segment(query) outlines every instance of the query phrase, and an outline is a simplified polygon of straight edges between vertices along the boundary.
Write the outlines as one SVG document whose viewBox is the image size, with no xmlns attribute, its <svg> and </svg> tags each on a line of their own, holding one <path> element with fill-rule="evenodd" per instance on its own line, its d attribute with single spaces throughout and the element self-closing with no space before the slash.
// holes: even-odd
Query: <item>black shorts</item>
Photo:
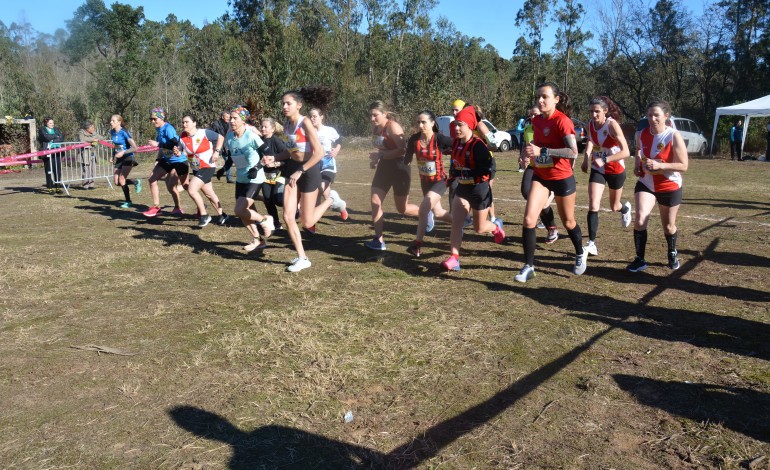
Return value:
<svg viewBox="0 0 770 470">
<path fill-rule="evenodd" d="M 392 188 L 396 196 L 408 196 L 410 188 L 411 178 L 411 166 L 404 163 L 402 158 L 397 159 L 381 159 L 377 165 L 372 183 L 372 188 L 380 189 L 386 193 Z"/>
<path fill-rule="evenodd" d="M 533 174 L 533 181 L 537 181 L 542 185 L 554 193 L 558 197 L 566 197 L 576 192 L 576 182 L 573 174 L 566 178 L 558 180 L 545 180 Z"/>
<path fill-rule="evenodd" d="M 138 162 L 136 160 L 134 155 L 129 156 L 125 156 L 114 160 L 114 167 L 116 170 L 120 169 L 124 166 L 129 166 L 131 167 L 138 166 Z"/>
<path fill-rule="evenodd" d="M 167 173 L 171 173 L 172 170 L 176 170 L 177 175 L 181 177 L 189 173 L 189 166 L 186 160 L 182 162 L 170 162 L 166 159 L 160 159 L 157 164 Z"/>
<path fill-rule="evenodd" d="M 235 196 L 236 200 L 241 197 L 243 197 L 254 200 L 258 198 L 257 197 L 261 188 L 261 184 L 255 183 L 244 183 L 236 182 L 235 191 Z"/>
<path fill-rule="evenodd" d="M 483 210 L 489 208 L 493 201 L 491 189 L 488 182 L 482 182 L 484 183 L 470 184 L 458 184 L 455 193 L 455 197 L 459 197 L 468 201 L 471 208 L 477 210 Z"/>
<path fill-rule="evenodd" d="M 205 184 L 210 183 L 215 173 L 216 169 L 212 167 L 207 168 L 202 168 L 198 170 L 193 171 L 193 176 L 198 178 L 202 180 Z"/>
<path fill-rule="evenodd" d="M 641 181 L 637 181 L 634 193 L 642 192 L 646 192 L 654 195 L 658 204 L 662 206 L 673 207 L 680 205 L 682 201 L 682 188 L 673 191 L 661 192 L 656 192 L 651 190 L 645 185 Z"/>
<path fill-rule="evenodd" d="M 447 183 L 445 179 L 443 179 L 436 181 L 425 180 L 421 178 L 421 188 L 424 196 L 431 191 L 441 196 L 446 192 L 447 188 Z"/>
<path fill-rule="evenodd" d="M 623 188 L 626 178 L 626 174 L 625 172 L 617 174 L 604 174 L 592 168 L 589 179 L 589 183 L 597 183 L 603 185 L 606 183 L 610 189 L 614 190 L 618 190 Z"/>
<path fill-rule="evenodd" d="M 321 181 L 320 162 L 319 163 L 306 170 L 301 176 L 297 182 L 297 187 L 300 193 L 311 193 L 319 189 L 321 185 Z M 285 174 L 287 179 L 304 165 L 304 163 L 292 160 L 288 160 L 286 166 L 286 170 Z"/>
<path fill-rule="evenodd" d="M 326 171 L 322 171 L 321 173 L 321 177 L 322 181 L 326 182 L 330 185 L 335 181 L 336 177 L 336 173 L 334 172 Z"/>
</svg>

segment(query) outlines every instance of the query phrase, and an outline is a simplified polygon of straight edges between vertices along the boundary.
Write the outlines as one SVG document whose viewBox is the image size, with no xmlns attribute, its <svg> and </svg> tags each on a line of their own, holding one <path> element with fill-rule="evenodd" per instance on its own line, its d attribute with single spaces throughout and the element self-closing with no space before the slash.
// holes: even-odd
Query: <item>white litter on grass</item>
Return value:
<svg viewBox="0 0 770 470">
<path fill-rule="evenodd" d="M 344 418 L 344 422 L 347 423 L 351 423 L 354 419 L 353 412 L 349 410 L 345 413 Z"/>
</svg>

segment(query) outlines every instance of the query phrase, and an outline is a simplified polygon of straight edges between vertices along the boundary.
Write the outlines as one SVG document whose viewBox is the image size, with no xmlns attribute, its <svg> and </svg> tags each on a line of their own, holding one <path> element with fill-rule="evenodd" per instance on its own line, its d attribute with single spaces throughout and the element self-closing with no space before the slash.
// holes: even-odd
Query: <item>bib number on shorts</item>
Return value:
<svg viewBox="0 0 770 470">
<path fill-rule="evenodd" d="M 547 154 L 542 154 L 535 157 L 536 167 L 541 168 L 549 168 L 554 166 L 553 157 Z"/>
</svg>

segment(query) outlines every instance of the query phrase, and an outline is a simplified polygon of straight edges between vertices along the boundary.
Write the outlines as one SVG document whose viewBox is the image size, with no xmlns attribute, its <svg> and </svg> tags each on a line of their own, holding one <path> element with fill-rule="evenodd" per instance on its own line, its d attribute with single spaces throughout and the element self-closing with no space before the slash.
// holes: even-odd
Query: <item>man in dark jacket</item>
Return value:
<svg viewBox="0 0 770 470">
<path fill-rule="evenodd" d="M 50 193 L 60 192 L 61 184 L 54 182 L 60 180 L 61 168 L 61 161 L 62 153 L 47 154 L 42 157 L 44 163 L 46 182 L 46 187 Z M 64 136 L 60 130 L 54 127 L 54 120 L 50 117 L 44 117 L 43 124 L 39 131 L 38 138 L 41 150 L 47 150 L 59 147 L 58 143 L 64 142 Z"/>
</svg>

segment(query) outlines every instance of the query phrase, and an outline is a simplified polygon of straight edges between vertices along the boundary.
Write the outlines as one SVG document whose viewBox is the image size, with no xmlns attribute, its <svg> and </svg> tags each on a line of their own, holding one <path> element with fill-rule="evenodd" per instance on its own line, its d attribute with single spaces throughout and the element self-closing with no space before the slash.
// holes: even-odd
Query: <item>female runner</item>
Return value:
<svg viewBox="0 0 770 470">
<path fill-rule="evenodd" d="M 150 119 L 156 128 L 157 134 L 156 140 L 148 140 L 148 144 L 159 148 L 158 156 L 149 180 L 153 204 L 148 210 L 142 213 L 147 217 L 155 217 L 160 211 L 158 180 L 167 175 L 166 182 L 167 190 L 171 194 L 175 206 L 171 214 L 178 215 L 183 214 L 180 203 L 179 191 L 177 186 L 180 179 L 186 178 L 190 168 L 187 163 L 187 157 L 183 155 L 175 155 L 174 149 L 179 143 L 179 138 L 173 126 L 166 121 L 167 116 L 164 108 L 155 108 L 150 113 Z"/>
<path fill-rule="evenodd" d="M 275 161 L 275 155 L 287 151 L 286 145 L 279 137 L 275 135 L 276 127 L 276 121 L 271 117 L 267 117 L 262 120 L 260 130 L 264 142 L 263 161 L 265 161 L 264 171 L 265 175 L 265 180 L 262 184 L 262 193 L 267 211 L 273 218 L 276 231 L 282 228 L 278 214 L 277 206 L 283 206 L 283 202 L 285 178 L 282 170 L 284 167 L 285 162 Z"/>
<path fill-rule="evenodd" d="M 416 257 L 420 257 L 422 241 L 429 225 L 433 225 L 433 216 L 451 224 L 452 214 L 441 206 L 441 199 L 447 188 L 447 176 L 442 159 L 442 153 L 451 153 L 452 139 L 439 133 L 438 127 L 434 113 L 427 109 L 420 112 L 417 117 L 419 132 L 411 136 L 407 142 L 404 162 L 409 165 L 416 154 L 422 191 L 424 196 L 423 200 L 419 207 L 419 215 L 417 232 L 415 240 L 406 250 Z"/>
<path fill-rule="evenodd" d="M 676 217 L 682 200 L 682 173 L 688 170 L 688 155 L 684 141 L 679 132 L 666 125 L 666 121 L 671 115 L 670 105 L 664 101 L 653 101 L 647 107 L 649 127 L 640 132 L 637 143 L 641 157 L 635 157 L 634 174 L 639 177 L 635 189 L 635 215 L 634 240 L 637 256 L 627 269 L 632 272 L 644 271 L 648 266 L 645 257 L 647 238 L 647 226 L 650 214 L 657 201 L 661 220 L 668 248 L 668 267 L 674 271 L 680 267 L 676 249 L 677 235 Z"/>
<path fill-rule="evenodd" d="M 321 162 L 321 182 L 322 186 L 321 191 L 324 199 L 333 199 L 331 207 L 332 209 L 340 212 L 340 216 L 342 220 L 348 220 L 348 213 L 346 209 L 346 202 L 340 198 L 336 190 L 332 190 L 331 186 L 335 180 L 337 171 L 336 158 L 342 146 L 338 142 L 340 137 L 335 128 L 323 124 L 325 115 L 319 108 L 312 108 L 309 113 L 309 117 L 318 134 L 318 137 L 324 151 L 324 156 Z"/>
<path fill-rule="evenodd" d="M 320 163 L 323 156 L 323 150 L 315 128 L 312 123 L 301 114 L 303 106 L 307 104 L 309 108 L 316 107 L 323 110 L 330 104 L 333 97 L 332 91 L 325 87 L 305 87 L 284 93 L 282 100 L 282 109 L 286 120 L 284 130 L 289 140 L 289 149 L 276 156 L 275 160 L 286 161 L 285 174 L 288 180 L 284 188 L 284 197 L 283 216 L 287 229 L 298 255 L 286 269 L 291 272 L 298 272 L 311 266 L 311 262 L 306 255 L 298 226 L 295 218 L 298 205 L 300 205 L 300 219 L 304 228 L 312 229 L 332 203 L 331 198 L 316 205 L 321 185 Z"/>
<path fill-rule="evenodd" d="M 182 118 L 183 130 L 180 141 L 182 149 L 176 147 L 175 155 L 181 154 L 182 150 L 186 154 L 193 172 L 190 180 L 182 179 L 183 186 L 187 185 L 187 190 L 196 205 L 199 216 L 198 228 L 203 228 L 211 222 L 212 218 L 207 213 L 200 191 L 202 190 L 218 214 L 217 225 L 224 225 L 228 217 L 224 212 L 219 199 L 213 188 L 211 180 L 216 170 L 216 162 L 222 151 L 224 143 L 224 137 L 213 130 L 197 128 L 197 119 L 189 113 Z"/>
<path fill-rule="evenodd" d="M 383 101 L 375 101 L 369 107 L 370 120 L 373 124 L 373 142 L 378 151 L 370 154 L 371 168 L 376 168 L 371 187 L 371 207 L 373 226 L 375 235 L 373 239 L 365 243 L 366 248 L 382 251 L 386 250 L 386 245 L 383 239 L 384 213 L 382 207 L 384 200 L 392 187 L 394 192 L 394 202 L 399 213 L 410 216 L 419 216 L 419 209 L 417 205 L 409 203 L 408 198 L 411 180 L 411 167 L 404 162 L 405 144 L 404 131 L 392 112 L 388 111 Z"/>
<path fill-rule="evenodd" d="M 134 153 L 138 147 L 128 131 L 123 128 L 123 119 L 120 115 L 116 114 L 111 116 L 110 123 L 111 127 L 110 132 L 111 140 L 114 146 L 112 156 L 109 161 L 114 164 L 114 183 L 122 188 L 124 194 L 125 200 L 120 207 L 129 209 L 132 205 L 128 184 L 134 184 L 136 193 L 139 194 L 142 190 L 142 184 L 141 179 L 131 180 L 127 178 L 134 166 L 139 165 L 136 161 Z"/>
<path fill-rule="evenodd" d="M 468 107 L 458 113 L 454 122 L 457 138 L 453 143 L 450 177 L 458 182 L 452 206 L 452 229 L 450 238 L 451 256 L 441 264 L 443 270 L 460 271 L 459 252 L 462 240 L 465 216 L 472 210 L 475 232 L 480 233 L 494 232 L 495 243 L 502 243 L 505 238 L 501 220 L 497 219 L 494 224 L 486 218 L 493 199 L 489 182 L 492 169 L 492 157 L 485 143 L 473 133 L 477 125 L 477 116 L 474 108 Z"/>
<path fill-rule="evenodd" d="M 572 242 L 576 253 L 573 274 L 582 275 L 586 268 L 587 251 L 582 247 L 582 232 L 574 217 L 576 186 L 572 164 L 578 153 L 574 125 L 568 115 L 570 111 L 569 97 L 560 91 L 554 82 L 546 82 L 538 86 L 537 93 L 538 107 L 542 114 L 532 120 L 534 135 L 534 141 L 525 147 L 525 154 L 535 166 L 531 189 L 526 204 L 522 235 L 526 260 L 524 266 L 514 279 L 518 282 L 526 282 L 535 276 L 534 261 L 536 246 L 536 227 L 538 216 L 549 197 L 550 190 L 554 192 L 558 212 Z"/>
<path fill-rule="evenodd" d="M 236 185 L 235 190 L 236 202 L 235 211 L 252 237 L 252 242 L 242 248 L 248 252 L 266 247 L 266 240 L 271 236 L 274 229 L 274 222 L 272 217 L 259 214 L 254 208 L 254 201 L 265 178 L 261 163 L 262 157 L 260 153 L 263 149 L 263 142 L 256 132 L 250 131 L 246 125 L 251 113 L 244 107 L 240 106 L 230 111 L 231 130 L 227 135 L 225 140 L 233 162 L 236 167 Z M 264 240 L 260 242 L 260 237 L 255 223 L 260 224 L 264 232 Z"/>
<path fill-rule="evenodd" d="M 589 123 L 589 136 L 581 169 L 584 173 L 588 171 L 590 154 L 590 172 L 588 193 L 589 197 L 589 209 L 587 219 L 589 238 L 586 248 L 590 256 L 598 256 L 598 250 L 595 242 L 599 221 L 598 216 L 605 183 L 610 187 L 610 205 L 613 211 L 621 213 L 621 223 L 624 228 L 629 226 L 631 221 L 631 206 L 629 202 L 621 203 L 621 197 L 626 176 L 624 159 L 630 155 L 627 143 L 619 123 L 620 110 L 614 102 L 606 97 L 600 96 L 590 101 L 589 106 L 589 112 L 591 116 Z"/>
</svg>

